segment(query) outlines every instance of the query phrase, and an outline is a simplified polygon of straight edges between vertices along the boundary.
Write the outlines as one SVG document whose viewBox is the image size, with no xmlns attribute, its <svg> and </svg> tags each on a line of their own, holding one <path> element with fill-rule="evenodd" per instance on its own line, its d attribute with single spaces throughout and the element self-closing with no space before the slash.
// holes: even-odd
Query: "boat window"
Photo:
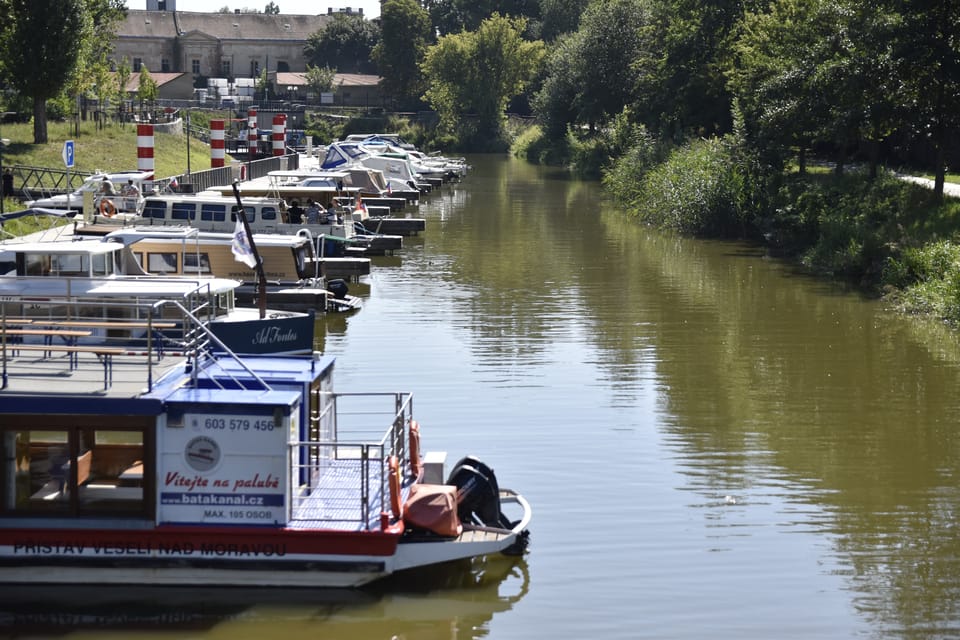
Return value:
<svg viewBox="0 0 960 640">
<path fill-rule="evenodd" d="M 116 272 L 114 262 L 114 258 L 120 257 L 115 253 L 109 253 L 107 254 L 100 254 L 91 256 L 92 275 L 96 277 L 109 276 Z"/>
<path fill-rule="evenodd" d="M 183 257 L 184 273 L 211 273 L 210 262 L 208 253 L 184 253 Z"/>
<path fill-rule="evenodd" d="M 166 215 L 166 202 L 161 200 L 153 200 L 149 199 L 145 201 L 142 216 L 145 218 L 154 218 L 163 219 Z"/>
<path fill-rule="evenodd" d="M 226 205 L 202 204 L 201 207 L 201 220 L 219 222 L 225 221 L 226 215 Z"/>
<path fill-rule="evenodd" d="M 164 253 L 147 253 L 147 271 L 150 273 L 161 274 L 178 273 L 178 263 L 177 254 L 172 252 L 166 252 Z"/>
<path fill-rule="evenodd" d="M 278 216 L 277 215 L 277 208 L 272 206 L 263 206 L 261 210 L 260 219 L 263 220 L 276 220 Z"/>
<path fill-rule="evenodd" d="M 175 202 L 172 207 L 171 220 L 194 220 L 195 216 L 196 204 L 192 202 L 186 203 L 181 202 L 179 203 Z"/>
<path fill-rule="evenodd" d="M 46 276 L 50 275 L 51 267 L 51 263 L 50 256 L 46 255 L 26 254 L 24 257 L 24 274 L 32 276 Z"/>
<path fill-rule="evenodd" d="M 152 472 L 152 464 L 144 464 L 145 429 L 105 429 L 93 424 L 97 420 L 84 416 L 71 416 L 76 425 L 52 430 L 34 430 L 19 428 L 7 428 L 0 431 L 0 470 L 0 515 L 10 516 L 37 515 L 79 515 L 128 514 L 140 517 L 145 516 L 144 468 Z"/>
<path fill-rule="evenodd" d="M 51 270 L 54 275 L 69 276 L 84 276 L 88 275 L 88 269 L 86 256 L 79 254 L 64 254 L 62 255 L 55 255 L 52 259 Z"/>
</svg>

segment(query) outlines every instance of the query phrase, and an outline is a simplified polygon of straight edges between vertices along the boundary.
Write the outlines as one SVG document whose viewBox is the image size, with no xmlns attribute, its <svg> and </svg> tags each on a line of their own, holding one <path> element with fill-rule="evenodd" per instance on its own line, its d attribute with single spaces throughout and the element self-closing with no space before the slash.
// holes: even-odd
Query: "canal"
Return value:
<svg viewBox="0 0 960 640">
<path fill-rule="evenodd" d="M 63 626 L 80 629 L 68 637 L 165 637 L 226 638 L 303 637 L 355 639 L 704 638 L 945 638 L 960 635 L 960 493 L 957 427 L 960 344 L 955 333 L 937 324 L 898 316 L 852 289 L 811 278 L 749 245 L 678 238 L 637 226 L 603 198 L 599 185 L 504 157 L 477 156 L 467 179 L 429 196 L 415 215 L 427 218 L 425 234 L 407 240 L 400 255 L 375 259 L 372 273 L 352 289 L 365 300 L 359 313 L 322 319 L 317 347 L 336 357 L 338 390 L 413 391 L 425 449 L 448 452 L 448 463 L 472 453 L 493 467 L 501 484 L 521 491 L 534 506 L 530 552 L 521 559 L 495 559 L 392 579 L 369 590 L 318 594 L 180 592 L 149 600 L 121 590 L 110 603 L 35 605 L 2 614 L 28 638 Z"/>
</svg>

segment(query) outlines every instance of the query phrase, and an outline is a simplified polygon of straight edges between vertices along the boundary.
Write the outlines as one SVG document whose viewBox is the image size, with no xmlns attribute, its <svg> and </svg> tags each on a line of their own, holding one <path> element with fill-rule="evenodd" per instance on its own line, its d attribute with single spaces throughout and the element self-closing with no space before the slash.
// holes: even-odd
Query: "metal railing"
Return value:
<svg viewBox="0 0 960 640">
<path fill-rule="evenodd" d="M 290 464 L 296 481 L 291 482 L 290 521 L 322 522 L 328 526 L 352 526 L 367 530 L 374 528 L 383 511 L 389 511 L 389 460 L 396 455 L 401 475 L 408 476 L 411 472 L 408 447 L 408 432 L 413 416 L 413 399 L 411 393 L 338 393 L 318 390 L 313 393 L 315 412 L 311 414 L 309 432 L 317 435 L 316 439 L 289 443 Z M 308 508 L 312 501 L 323 503 L 326 507 L 322 515 Z M 343 474 L 349 474 L 350 482 L 343 482 Z M 384 431 L 383 419 L 389 423 Z"/>
</svg>

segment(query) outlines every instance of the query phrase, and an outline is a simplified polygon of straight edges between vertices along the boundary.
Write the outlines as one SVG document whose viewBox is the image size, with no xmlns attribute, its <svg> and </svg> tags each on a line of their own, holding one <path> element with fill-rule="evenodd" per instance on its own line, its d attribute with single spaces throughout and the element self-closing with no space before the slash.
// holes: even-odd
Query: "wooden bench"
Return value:
<svg viewBox="0 0 960 640">
<path fill-rule="evenodd" d="M 104 367 L 104 388 L 110 388 L 112 384 L 113 356 L 126 354 L 126 349 L 115 347 L 107 347 L 96 345 L 52 345 L 30 344 L 17 344 L 13 345 L 4 345 L 4 349 L 9 349 L 19 351 L 45 351 L 44 357 L 47 357 L 47 353 L 57 352 L 69 354 L 70 369 L 75 370 L 78 366 L 78 357 L 80 353 L 91 353 L 97 356 Z M 7 385 L 6 358 L 4 353 L 3 388 Z"/>
<path fill-rule="evenodd" d="M 128 321 L 124 320 L 110 321 L 101 321 L 85 320 L 83 321 L 66 321 L 46 322 L 42 323 L 51 326 L 76 327 L 103 328 L 152 328 L 157 329 L 174 328 L 178 325 L 174 322 L 164 321 Z"/>
<path fill-rule="evenodd" d="M 70 471 L 70 461 L 68 460 L 59 470 L 58 477 L 53 477 L 36 492 L 30 498 L 48 501 L 66 497 L 69 484 L 67 477 Z M 87 483 L 90 478 L 92 463 L 92 449 L 77 457 L 77 486 L 79 487 Z"/>
</svg>

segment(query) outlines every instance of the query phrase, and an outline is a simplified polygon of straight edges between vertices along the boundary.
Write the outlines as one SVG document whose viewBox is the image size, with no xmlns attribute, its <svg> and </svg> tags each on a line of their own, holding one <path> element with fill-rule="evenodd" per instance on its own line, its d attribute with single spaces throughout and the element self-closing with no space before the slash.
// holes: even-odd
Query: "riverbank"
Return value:
<svg viewBox="0 0 960 640">
<path fill-rule="evenodd" d="M 560 144 L 545 142 L 533 127 L 518 141 L 513 154 L 537 163 L 566 164 L 582 174 L 600 173 L 606 193 L 627 213 L 647 225 L 695 237 L 749 240 L 765 246 L 770 253 L 793 262 L 818 276 L 851 282 L 869 295 L 885 297 L 891 305 L 904 312 L 931 316 L 960 325 L 960 247 L 955 245 L 960 217 L 960 185 L 948 183 L 944 198 L 937 198 L 926 178 L 908 178 L 889 170 L 878 169 L 875 176 L 865 167 L 850 165 L 840 172 L 834 167 L 809 165 L 802 170 L 789 162 L 766 158 L 735 136 L 691 140 L 677 147 L 624 126 L 625 130 L 616 130 L 580 140 L 572 136 Z"/>
</svg>

